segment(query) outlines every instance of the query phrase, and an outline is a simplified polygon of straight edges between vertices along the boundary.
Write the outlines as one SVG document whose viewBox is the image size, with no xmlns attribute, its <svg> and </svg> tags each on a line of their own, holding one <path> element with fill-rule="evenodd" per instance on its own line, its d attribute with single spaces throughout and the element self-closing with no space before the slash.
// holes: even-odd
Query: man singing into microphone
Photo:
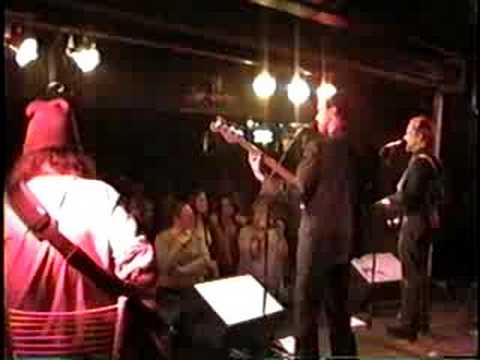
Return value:
<svg viewBox="0 0 480 360">
<path fill-rule="evenodd" d="M 432 153 L 434 137 L 433 125 L 430 119 L 425 116 L 415 116 L 409 122 L 403 140 L 406 145 L 405 150 L 412 154 L 407 168 L 404 172 L 397 186 L 397 192 L 381 200 L 377 204 L 381 206 L 392 206 L 402 211 L 403 215 L 399 235 L 398 250 L 403 272 L 402 300 L 399 325 L 387 327 L 387 333 L 392 336 L 412 341 L 416 340 L 418 332 L 428 333 L 430 325 L 429 312 L 429 292 L 428 257 L 432 236 L 432 230 L 438 227 L 438 215 L 437 208 L 442 195 L 441 174 L 441 166 L 439 161 Z"/>
</svg>

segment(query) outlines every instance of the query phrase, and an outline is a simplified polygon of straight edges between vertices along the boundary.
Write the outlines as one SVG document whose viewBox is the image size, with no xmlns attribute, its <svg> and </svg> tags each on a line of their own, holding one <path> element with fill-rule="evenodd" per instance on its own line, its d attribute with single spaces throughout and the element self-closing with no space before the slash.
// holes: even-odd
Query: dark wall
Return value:
<svg viewBox="0 0 480 360">
<path fill-rule="evenodd" d="M 445 169 L 445 175 L 447 183 L 447 203 L 445 209 L 444 231 L 440 235 L 436 244 L 438 255 L 439 263 L 446 266 L 439 266 L 434 270 L 439 277 L 448 275 L 466 282 L 476 275 L 476 266 L 478 259 L 475 232 L 475 225 L 477 221 L 477 216 L 475 212 L 477 199 L 475 191 L 477 181 L 476 174 L 477 163 L 476 158 L 477 147 L 476 142 L 476 132 L 475 119 L 471 111 L 468 97 L 466 93 L 465 96 L 451 96 L 446 98 L 445 105 L 445 118 L 442 141 L 441 154 Z"/>
</svg>

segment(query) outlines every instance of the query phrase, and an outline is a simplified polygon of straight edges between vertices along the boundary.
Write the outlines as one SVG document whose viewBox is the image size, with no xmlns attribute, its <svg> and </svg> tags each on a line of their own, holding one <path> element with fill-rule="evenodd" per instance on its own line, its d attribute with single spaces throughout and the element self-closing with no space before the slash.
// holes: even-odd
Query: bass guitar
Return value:
<svg viewBox="0 0 480 360">
<path fill-rule="evenodd" d="M 267 154 L 258 147 L 245 139 L 242 131 L 233 125 L 228 123 L 223 117 L 217 116 L 215 121 L 210 124 L 210 130 L 215 133 L 219 133 L 223 137 L 225 141 L 231 144 L 237 144 L 247 151 L 259 154 L 261 154 L 264 164 L 271 169 L 273 173 L 277 174 L 285 180 L 288 184 L 296 186 L 298 185 L 295 175 L 289 170 L 282 165 L 275 159 Z"/>
</svg>

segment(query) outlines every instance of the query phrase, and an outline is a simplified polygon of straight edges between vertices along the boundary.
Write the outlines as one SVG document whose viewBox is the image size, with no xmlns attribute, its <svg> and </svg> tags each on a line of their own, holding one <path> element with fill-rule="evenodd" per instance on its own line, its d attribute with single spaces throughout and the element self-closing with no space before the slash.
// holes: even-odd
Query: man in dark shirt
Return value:
<svg viewBox="0 0 480 360">
<path fill-rule="evenodd" d="M 387 333 L 392 336 L 412 340 L 416 340 L 418 332 L 429 332 L 429 292 L 428 259 L 432 236 L 432 230 L 439 226 L 437 203 L 441 196 L 441 168 L 439 160 L 432 155 L 433 141 L 433 126 L 431 120 L 424 116 L 417 116 L 410 119 L 403 139 L 406 144 L 406 151 L 412 154 L 408 165 L 397 186 L 397 192 L 379 201 L 378 205 L 393 207 L 401 211 L 403 215 L 399 233 L 398 252 L 402 267 L 402 300 L 399 326 L 387 326 Z"/>
<path fill-rule="evenodd" d="M 298 235 L 297 266 L 294 296 L 294 310 L 297 335 L 296 354 L 302 358 L 319 359 L 318 338 L 318 319 L 320 311 L 324 309 L 329 329 L 331 355 L 336 356 L 355 356 L 357 351 L 355 338 L 350 326 L 350 315 L 348 309 L 348 291 L 351 253 L 353 249 L 354 215 L 354 178 L 351 152 L 347 135 L 343 112 L 345 108 L 342 97 L 331 98 L 324 109 L 317 114 L 316 130 L 305 146 L 303 158 L 297 168 L 297 178 L 301 196 L 301 219 Z"/>
<path fill-rule="evenodd" d="M 348 140 L 344 118 L 345 104 L 345 97 L 336 95 L 327 102 L 319 101 L 314 129 L 308 130 L 304 136 L 303 155 L 293 180 L 289 182 L 291 193 L 300 199 L 300 225 L 298 231 L 298 242 L 296 252 L 296 265 L 294 291 L 294 318 L 296 337 L 296 355 L 302 359 L 318 359 L 320 355 L 318 339 L 319 317 L 324 309 L 327 318 L 330 336 L 330 349 L 333 356 L 355 356 L 357 351 L 355 338 L 350 326 L 350 315 L 348 309 L 348 292 L 350 272 L 350 261 L 353 249 L 355 196 L 354 191 L 354 175 L 351 149 Z M 254 154 L 249 157 L 251 168 L 260 181 L 264 176 L 258 175 L 260 158 Z"/>
</svg>

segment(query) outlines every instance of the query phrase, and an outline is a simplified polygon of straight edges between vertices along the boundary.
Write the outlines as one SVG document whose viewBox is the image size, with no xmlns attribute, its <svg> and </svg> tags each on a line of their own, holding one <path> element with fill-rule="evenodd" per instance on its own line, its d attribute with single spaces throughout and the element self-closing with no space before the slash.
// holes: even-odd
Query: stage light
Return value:
<svg viewBox="0 0 480 360">
<path fill-rule="evenodd" d="M 15 60 L 20 67 L 24 67 L 30 63 L 34 61 L 39 58 L 38 49 L 38 43 L 35 37 L 30 34 L 32 33 L 28 31 L 22 26 L 14 24 L 11 24 L 6 26 L 4 33 L 4 45 L 15 53 Z"/>
<path fill-rule="evenodd" d="M 337 90 L 335 86 L 333 84 L 326 82 L 322 82 L 318 88 L 317 87 L 316 93 L 319 100 L 327 100 L 336 94 Z"/>
<path fill-rule="evenodd" d="M 83 43 L 80 47 L 75 47 L 73 36 L 70 36 L 68 42 L 66 50 L 66 54 L 73 59 L 82 72 L 89 72 L 94 70 L 99 64 L 101 60 L 100 52 L 97 50 L 95 42 L 90 42 L 85 38 L 83 39 Z"/>
<path fill-rule="evenodd" d="M 289 100 L 295 105 L 299 105 L 305 102 L 309 98 L 310 94 L 310 88 L 306 81 L 301 78 L 298 74 L 295 74 L 290 82 L 287 86 L 287 92 Z"/>
<path fill-rule="evenodd" d="M 385 220 L 388 227 L 394 228 L 399 226 L 401 221 L 400 217 L 396 217 L 394 218 Z"/>
<path fill-rule="evenodd" d="M 350 319 L 350 325 L 352 329 L 367 327 L 367 323 L 361 319 L 353 316 Z"/>
<path fill-rule="evenodd" d="M 27 65 L 38 58 L 38 43 L 36 39 L 30 37 L 23 40 L 23 41 L 18 48 L 11 45 L 9 47 L 16 52 L 15 59 L 17 63 L 21 68 Z"/>
<path fill-rule="evenodd" d="M 275 78 L 271 76 L 267 70 L 263 70 L 259 75 L 257 75 L 253 83 L 253 88 L 255 93 L 259 98 L 266 99 L 270 97 L 275 92 L 276 88 L 276 82 Z"/>
<path fill-rule="evenodd" d="M 253 132 L 253 141 L 258 144 L 267 145 L 273 142 L 274 138 L 273 136 L 273 132 L 269 129 L 268 129 L 262 128 L 264 129 L 255 129 Z"/>
</svg>

